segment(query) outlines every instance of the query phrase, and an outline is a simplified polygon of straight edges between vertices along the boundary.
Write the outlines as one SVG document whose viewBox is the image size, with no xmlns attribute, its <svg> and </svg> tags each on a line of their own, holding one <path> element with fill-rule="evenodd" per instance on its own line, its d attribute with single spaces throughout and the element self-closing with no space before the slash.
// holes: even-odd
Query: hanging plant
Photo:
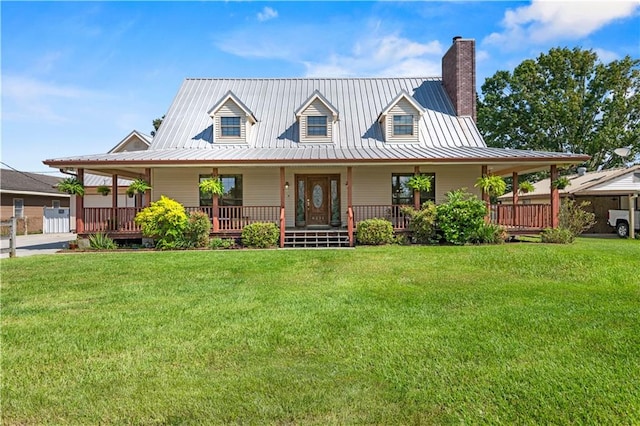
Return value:
<svg viewBox="0 0 640 426">
<path fill-rule="evenodd" d="M 432 177 L 423 175 L 414 175 L 407 181 L 406 186 L 415 191 L 426 192 L 430 191 L 432 184 Z"/>
<path fill-rule="evenodd" d="M 477 179 L 477 180 L 474 186 L 480 188 L 492 197 L 498 197 L 504 194 L 506 190 L 506 184 L 502 177 L 494 175 L 486 175 Z"/>
<path fill-rule="evenodd" d="M 127 190 L 127 195 L 131 196 L 136 193 L 138 194 L 142 194 L 149 190 L 153 188 L 144 180 L 139 178 L 137 178 L 130 184 Z"/>
<path fill-rule="evenodd" d="M 68 177 L 59 182 L 57 186 L 58 190 L 65 193 L 72 195 L 83 196 L 85 191 L 83 184 L 75 177 Z"/>
<path fill-rule="evenodd" d="M 527 181 L 522 181 L 524 182 L 520 182 L 518 186 L 518 190 L 521 194 L 525 194 L 534 192 L 535 188 L 533 184 L 532 183 Z"/>
<path fill-rule="evenodd" d="M 566 176 L 560 176 L 552 182 L 552 187 L 560 190 L 564 189 L 571 184 L 569 180 Z"/>
<path fill-rule="evenodd" d="M 104 195 L 102 196 L 106 196 L 110 194 L 111 190 L 111 188 L 105 185 L 101 185 L 96 188 L 98 193 Z"/>
<path fill-rule="evenodd" d="M 201 181 L 199 185 L 200 191 L 213 195 L 222 196 L 224 193 L 224 186 L 219 178 L 209 178 Z"/>
</svg>

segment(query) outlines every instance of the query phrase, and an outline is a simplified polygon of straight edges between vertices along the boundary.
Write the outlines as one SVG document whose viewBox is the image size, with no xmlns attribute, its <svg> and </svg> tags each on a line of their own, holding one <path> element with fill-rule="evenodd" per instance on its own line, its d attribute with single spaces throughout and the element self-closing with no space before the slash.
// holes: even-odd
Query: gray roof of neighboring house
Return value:
<svg viewBox="0 0 640 426">
<path fill-rule="evenodd" d="M 62 197 L 68 197 L 68 195 L 59 192 L 56 187 L 62 178 L 33 173 L 23 172 L 7 169 L 0 169 L 0 190 L 16 193 L 16 192 L 35 193 L 48 193 Z"/>
<path fill-rule="evenodd" d="M 360 161 L 443 160 L 485 159 L 539 161 L 562 159 L 569 161 L 585 157 L 570 154 L 511 150 L 487 147 L 472 118 L 468 116 L 457 116 L 439 78 L 301 78 L 277 79 L 185 79 L 149 149 L 145 151 L 79 156 L 45 161 L 50 165 L 113 162 L 123 164 L 165 162 L 231 162 Z M 237 145 L 217 145 L 214 140 L 213 121 L 207 112 L 231 91 L 254 115 L 258 122 L 252 126 L 247 144 Z M 334 135 L 334 143 L 299 143 L 298 138 L 298 124 L 294 113 L 316 90 L 340 112 Z M 419 143 L 392 143 L 383 141 L 382 127 L 378 121 L 380 113 L 404 90 L 425 110 L 419 121 Z"/>
<path fill-rule="evenodd" d="M 577 194 L 588 191 L 590 188 L 613 180 L 629 173 L 636 173 L 640 172 L 640 165 L 630 166 L 632 167 L 610 169 L 588 172 L 582 175 L 576 174 L 565 176 L 569 179 L 570 185 L 563 189 L 558 190 L 561 195 Z M 534 198 L 544 196 L 549 196 L 551 183 L 549 178 L 533 183 L 534 187 L 534 191 L 526 194 L 519 194 L 519 198 L 523 199 L 530 198 Z M 501 199 L 509 199 L 513 197 L 513 192 L 510 192 L 498 198 Z"/>
</svg>

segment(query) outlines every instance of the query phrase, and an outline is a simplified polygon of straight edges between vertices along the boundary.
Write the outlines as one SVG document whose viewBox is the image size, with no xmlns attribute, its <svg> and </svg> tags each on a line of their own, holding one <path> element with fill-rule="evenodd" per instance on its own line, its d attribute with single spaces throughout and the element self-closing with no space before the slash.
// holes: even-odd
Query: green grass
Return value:
<svg viewBox="0 0 640 426">
<path fill-rule="evenodd" d="M 640 424 L 640 245 L 637 241 L 582 239 L 569 246 L 526 243 L 475 247 L 385 247 L 350 250 L 138 252 L 43 256 L 2 260 L 2 424 L 198 424 L 202 423 L 283 424 L 568 424 Z"/>
</svg>

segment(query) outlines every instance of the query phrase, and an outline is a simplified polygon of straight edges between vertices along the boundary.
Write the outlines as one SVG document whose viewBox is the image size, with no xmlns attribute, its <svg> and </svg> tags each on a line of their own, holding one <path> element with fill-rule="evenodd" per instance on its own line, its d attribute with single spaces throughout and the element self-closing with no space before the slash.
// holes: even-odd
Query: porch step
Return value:
<svg viewBox="0 0 640 426">
<path fill-rule="evenodd" d="M 291 230 L 289 231 L 285 231 L 285 237 L 284 248 L 318 248 L 323 247 L 327 248 L 349 247 L 349 238 L 347 230 Z"/>
</svg>

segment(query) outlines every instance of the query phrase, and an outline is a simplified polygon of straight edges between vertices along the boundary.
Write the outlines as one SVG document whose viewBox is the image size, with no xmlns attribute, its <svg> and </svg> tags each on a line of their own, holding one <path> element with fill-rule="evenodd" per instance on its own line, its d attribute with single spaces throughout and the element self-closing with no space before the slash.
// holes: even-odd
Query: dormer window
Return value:
<svg viewBox="0 0 640 426">
<path fill-rule="evenodd" d="M 241 117 L 221 117 L 221 137 L 241 137 Z"/>
<path fill-rule="evenodd" d="M 307 136 L 312 137 L 316 137 L 318 136 L 323 137 L 327 137 L 327 116 L 307 116 Z"/>
<path fill-rule="evenodd" d="M 414 127 L 413 115 L 393 115 L 393 136 L 412 136 Z"/>
</svg>

